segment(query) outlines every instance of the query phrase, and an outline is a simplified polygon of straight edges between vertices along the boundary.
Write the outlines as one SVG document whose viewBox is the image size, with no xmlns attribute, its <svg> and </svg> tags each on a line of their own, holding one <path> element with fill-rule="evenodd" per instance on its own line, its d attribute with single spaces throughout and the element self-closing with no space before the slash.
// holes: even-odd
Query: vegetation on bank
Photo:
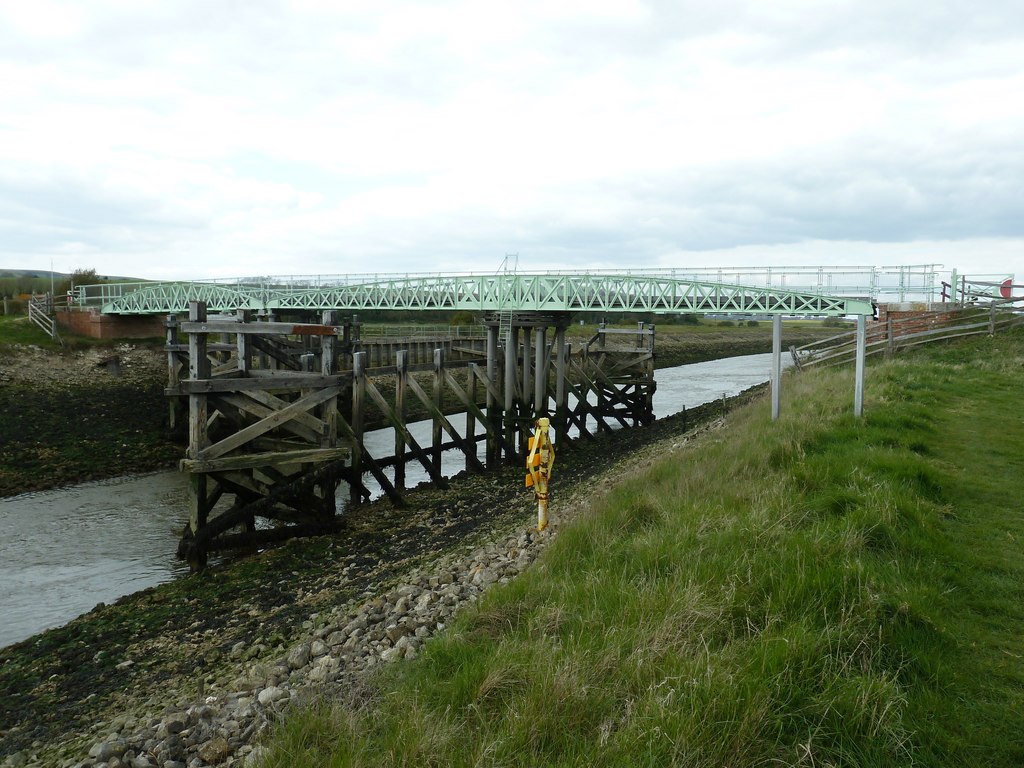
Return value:
<svg viewBox="0 0 1024 768">
<path fill-rule="evenodd" d="M 730 430 L 678 447 L 647 470 L 615 487 L 559 536 L 531 572 L 491 592 L 447 633 L 429 643 L 420 659 L 387 668 L 371 701 L 357 710 L 327 703 L 291 714 L 271 742 L 264 766 L 673 765 L 1015 766 L 1024 764 L 1020 714 L 1024 709 L 1024 521 L 1015 490 L 1024 464 L 1024 433 L 1019 400 L 1024 336 L 1020 333 L 930 349 L 870 368 L 865 418 L 853 419 L 850 371 L 820 371 L 787 379 L 782 419 L 772 424 L 765 401 L 730 416 Z"/>
<path fill-rule="evenodd" d="M 14 350 L 15 345 L 34 345 L 44 349 L 56 350 L 60 348 L 59 344 L 28 319 L 27 314 L 13 315 L 0 315 L 0 364 L 4 364 L 4 358 L 10 356 Z"/>
</svg>

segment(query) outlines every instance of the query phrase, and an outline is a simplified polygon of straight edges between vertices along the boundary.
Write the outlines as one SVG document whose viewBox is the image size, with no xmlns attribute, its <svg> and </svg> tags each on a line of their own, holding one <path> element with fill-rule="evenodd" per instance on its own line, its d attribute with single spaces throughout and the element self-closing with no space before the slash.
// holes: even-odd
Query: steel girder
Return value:
<svg viewBox="0 0 1024 768">
<path fill-rule="evenodd" d="M 78 287 L 79 304 L 99 307 L 103 313 L 146 314 L 185 312 L 191 299 L 205 301 L 210 311 L 307 309 L 368 310 L 432 310 L 582 312 L 638 312 L 650 314 L 725 313 L 808 315 L 870 315 L 873 311 L 871 300 L 656 276 L 571 273 L 520 274 L 502 273 L 486 275 L 458 275 L 403 277 L 360 283 L 340 282 L 310 287 L 290 282 L 275 282 L 272 278 L 250 283 L 191 282 L 111 284 Z"/>
</svg>

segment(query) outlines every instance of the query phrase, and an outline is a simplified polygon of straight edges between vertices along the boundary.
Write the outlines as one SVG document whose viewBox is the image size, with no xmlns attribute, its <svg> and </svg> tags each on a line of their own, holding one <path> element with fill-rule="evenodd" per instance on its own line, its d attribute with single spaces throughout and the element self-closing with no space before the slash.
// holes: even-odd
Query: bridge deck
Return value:
<svg viewBox="0 0 1024 768">
<path fill-rule="evenodd" d="M 801 315 L 871 315 L 874 309 L 869 298 L 844 296 L 651 275 L 587 273 L 500 273 L 483 275 L 378 276 L 362 283 L 346 277 L 311 284 L 300 281 L 269 278 L 230 282 L 172 282 L 110 283 L 77 287 L 76 301 L 80 306 L 95 307 L 109 314 L 161 314 L 187 312 L 190 301 L 204 301 L 211 311 L 222 312 L 244 309 L 258 311 L 301 310 L 465 310 L 477 312 L 525 311 L 536 312 L 642 312 L 647 314 L 712 313 L 747 313 Z"/>
</svg>

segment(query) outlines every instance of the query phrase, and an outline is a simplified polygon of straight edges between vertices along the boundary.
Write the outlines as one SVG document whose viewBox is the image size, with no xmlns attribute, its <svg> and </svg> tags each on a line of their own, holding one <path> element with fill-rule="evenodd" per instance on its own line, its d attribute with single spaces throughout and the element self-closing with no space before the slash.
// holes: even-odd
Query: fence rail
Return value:
<svg viewBox="0 0 1024 768">
<path fill-rule="evenodd" d="M 360 335 L 362 340 L 381 339 L 430 338 L 475 339 L 487 337 L 486 326 L 478 325 L 411 325 L 395 326 L 391 325 L 377 326 L 363 324 Z"/>
<path fill-rule="evenodd" d="M 55 310 L 55 303 L 53 297 L 48 294 L 33 295 L 30 298 L 28 304 L 28 314 L 30 321 L 43 330 L 51 339 L 59 340 L 56 320 L 53 314 Z"/>
<path fill-rule="evenodd" d="M 977 335 L 992 335 L 1024 324 L 1024 307 L 1016 306 L 1012 300 L 968 307 L 957 307 L 920 313 L 900 318 L 889 318 L 872 326 L 866 333 L 866 356 L 881 354 L 890 356 L 900 351 L 924 344 Z M 846 364 L 854 360 L 856 352 L 856 332 L 847 332 L 802 346 L 789 348 L 795 364 L 800 369 L 822 365 L 826 366 Z"/>
</svg>

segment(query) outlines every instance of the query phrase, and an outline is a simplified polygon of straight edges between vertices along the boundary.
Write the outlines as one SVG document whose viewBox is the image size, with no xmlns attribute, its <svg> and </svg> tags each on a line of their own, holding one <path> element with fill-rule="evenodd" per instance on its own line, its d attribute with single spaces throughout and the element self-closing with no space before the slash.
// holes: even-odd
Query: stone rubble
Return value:
<svg viewBox="0 0 1024 768">
<path fill-rule="evenodd" d="M 118 343 L 110 346 L 92 347 L 71 352 L 53 352 L 34 345 L 11 344 L 12 364 L 0 366 L 0 386 L 8 384 L 29 384 L 34 387 L 53 388 L 68 390 L 78 386 L 95 384 L 115 380 L 143 385 L 166 381 L 166 354 L 156 348 L 128 343 Z"/>
<path fill-rule="evenodd" d="M 237 643 L 230 652 L 235 676 L 208 686 L 213 693 L 200 701 L 180 702 L 152 715 L 124 714 L 96 726 L 89 754 L 60 762 L 61 768 L 200 768 L 204 766 L 256 766 L 265 750 L 256 743 L 261 733 L 281 719 L 292 702 L 306 702 L 351 688 L 378 665 L 416 658 L 429 638 L 446 627 L 460 608 L 475 601 L 491 585 L 506 583 L 527 568 L 556 533 L 555 521 L 543 534 L 531 528 L 478 548 L 463 557 L 452 557 L 408 573 L 404 582 L 366 597 L 360 604 L 335 607 L 331 612 L 310 615 L 306 637 L 285 652 L 270 659 L 265 642 Z M 0 768 L 51 765 L 22 752 L 5 758 Z"/>
</svg>

